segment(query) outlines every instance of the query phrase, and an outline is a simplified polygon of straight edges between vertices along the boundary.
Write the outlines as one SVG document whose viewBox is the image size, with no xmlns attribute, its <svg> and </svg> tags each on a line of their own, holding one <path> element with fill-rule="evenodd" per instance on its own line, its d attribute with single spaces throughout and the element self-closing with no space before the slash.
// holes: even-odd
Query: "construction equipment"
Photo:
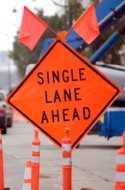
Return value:
<svg viewBox="0 0 125 190">
<path fill-rule="evenodd" d="M 120 123 L 115 121 L 120 121 L 121 118 L 123 113 L 125 114 L 125 110 L 123 109 L 121 115 L 121 106 L 125 108 L 125 68 L 121 66 L 117 66 L 107 65 L 103 63 L 99 63 L 95 66 L 120 86 L 123 88 L 123 92 L 119 98 L 115 101 L 115 107 L 119 107 L 116 113 L 115 108 L 113 108 L 108 110 L 107 114 L 105 118 L 105 122 L 101 122 L 96 129 L 98 129 L 96 132 L 108 138 L 115 136 L 122 135 L 122 134 L 125 129 L 125 119 L 122 120 L 124 128 L 123 126 L 120 131 L 120 132 L 121 133 L 117 132 L 116 127 L 112 130 L 113 129 L 109 129 L 110 131 L 110 135 L 109 133 L 105 133 L 106 129 L 111 127 L 111 118 L 109 117 L 109 113 L 113 111 L 113 116 L 112 120 L 114 120 L 117 124 Z M 123 0 L 109 0 L 111 1 L 106 0 L 102 0 L 96 7 L 96 12 L 100 30 L 102 36 L 115 22 L 119 22 L 120 19 L 124 17 L 125 13 L 125 1 Z M 113 45 L 125 32 L 125 24 L 124 20 L 120 25 L 117 31 L 115 31 L 112 35 L 94 54 L 89 60 L 93 64 L 97 63 L 98 59 Z M 73 29 L 69 34 L 66 39 L 66 42 L 71 46 L 78 51 L 83 51 L 87 46 L 87 45 Z M 54 40 L 53 38 L 48 38 L 50 39 L 46 39 L 43 45 L 43 47 L 39 57 L 41 57 L 47 50 L 51 44 Z M 118 125 L 117 128 L 119 127 Z M 108 126 L 107 125 L 108 122 Z"/>
</svg>

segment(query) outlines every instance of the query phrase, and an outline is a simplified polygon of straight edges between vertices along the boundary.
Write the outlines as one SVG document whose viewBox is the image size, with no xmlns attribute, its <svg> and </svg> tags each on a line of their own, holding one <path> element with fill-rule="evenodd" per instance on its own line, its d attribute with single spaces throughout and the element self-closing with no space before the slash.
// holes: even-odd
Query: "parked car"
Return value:
<svg viewBox="0 0 125 190">
<path fill-rule="evenodd" d="M 0 129 L 2 129 L 2 133 L 5 134 L 7 133 L 7 127 L 12 127 L 13 119 L 13 114 L 12 110 L 5 102 L 6 95 L 7 95 L 5 91 L 4 90 L 0 90 Z"/>
</svg>

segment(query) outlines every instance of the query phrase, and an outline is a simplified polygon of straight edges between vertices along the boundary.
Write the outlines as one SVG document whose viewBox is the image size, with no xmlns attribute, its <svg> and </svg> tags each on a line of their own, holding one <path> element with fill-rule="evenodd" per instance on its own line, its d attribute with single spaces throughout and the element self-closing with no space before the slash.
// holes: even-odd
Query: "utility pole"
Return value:
<svg viewBox="0 0 125 190">
<path fill-rule="evenodd" d="M 94 0 L 94 3 L 97 4 L 101 1 L 99 0 Z"/>
<path fill-rule="evenodd" d="M 64 13 L 66 16 L 66 21 L 67 25 L 71 27 L 74 21 L 75 20 L 80 16 L 83 11 L 82 4 L 81 5 L 81 0 L 66 0 L 64 1 L 64 5 L 58 3 L 54 0 L 51 0 L 55 5 L 60 7 L 64 9 Z"/>
<path fill-rule="evenodd" d="M 83 8 L 80 0 L 66 0 L 66 7 L 65 14 L 69 16 L 67 16 L 68 20 L 68 23 L 70 27 L 71 27 L 74 21 L 80 16 L 83 11 Z"/>
</svg>

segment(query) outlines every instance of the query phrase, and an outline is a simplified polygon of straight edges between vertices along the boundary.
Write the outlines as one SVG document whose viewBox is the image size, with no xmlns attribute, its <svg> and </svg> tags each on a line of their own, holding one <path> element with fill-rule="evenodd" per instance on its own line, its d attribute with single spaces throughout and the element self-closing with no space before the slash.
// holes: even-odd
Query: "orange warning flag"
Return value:
<svg viewBox="0 0 125 190">
<path fill-rule="evenodd" d="M 78 33 L 81 38 L 83 38 L 86 43 L 89 44 L 97 37 L 100 33 L 98 25 L 98 22 L 96 16 L 95 8 L 94 7 L 94 3 L 92 3 L 88 8 L 79 18 L 73 25 L 72 28 L 73 29 Z"/>
<path fill-rule="evenodd" d="M 48 25 L 37 16 L 33 13 L 25 6 L 24 5 L 24 10 L 22 20 L 19 36 L 19 41 L 29 48 L 31 51 L 34 48 L 37 42 L 41 36 L 46 30 L 48 27 Z"/>
</svg>

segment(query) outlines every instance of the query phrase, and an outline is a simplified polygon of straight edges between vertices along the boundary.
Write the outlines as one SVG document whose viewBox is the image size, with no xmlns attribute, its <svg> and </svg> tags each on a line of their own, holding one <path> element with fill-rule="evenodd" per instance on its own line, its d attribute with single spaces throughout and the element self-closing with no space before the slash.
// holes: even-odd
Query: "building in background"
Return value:
<svg viewBox="0 0 125 190">
<path fill-rule="evenodd" d="M 13 60 L 9 58 L 8 53 L 8 51 L 0 51 L 0 88 L 6 90 L 7 92 L 11 92 L 9 91 L 11 90 L 19 83 L 20 79 L 18 74 L 18 70 L 16 66 L 14 64 Z"/>
</svg>

